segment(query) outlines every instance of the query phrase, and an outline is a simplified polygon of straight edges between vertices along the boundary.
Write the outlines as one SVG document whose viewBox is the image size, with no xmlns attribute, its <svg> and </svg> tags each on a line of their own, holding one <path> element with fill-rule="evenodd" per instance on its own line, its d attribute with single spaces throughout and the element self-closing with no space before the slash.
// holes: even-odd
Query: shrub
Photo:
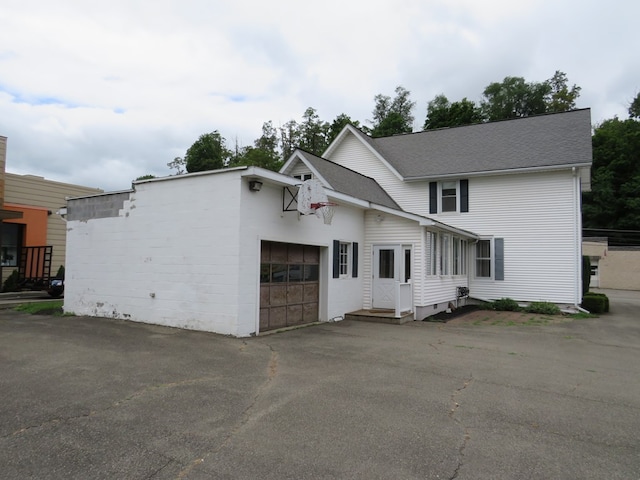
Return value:
<svg viewBox="0 0 640 480">
<path fill-rule="evenodd" d="M 584 296 L 581 307 L 585 309 L 592 313 L 597 314 L 606 312 L 606 302 L 607 304 L 606 296 L 600 295 L 588 294 Z"/>
<path fill-rule="evenodd" d="M 55 278 L 60 279 L 64 279 L 65 277 L 65 269 L 64 265 L 60 265 L 60 266 L 56 274 Z"/>
<path fill-rule="evenodd" d="M 503 298 L 492 302 L 492 309 L 499 311 L 519 311 L 520 307 L 516 301 L 510 298 Z"/>
<path fill-rule="evenodd" d="M 561 313 L 560 308 L 556 304 L 549 302 L 532 302 L 525 308 L 526 312 L 538 314 L 551 315 L 557 315 Z"/>
<path fill-rule="evenodd" d="M 2 292 L 13 292 L 18 291 L 20 286 L 19 281 L 20 279 L 18 270 L 14 270 L 5 281 L 3 285 Z"/>
<path fill-rule="evenodd" d="M 599 298 L 603 299 L 603 308 L 602 312 L 591 312 L 594 313 L 608 313 L 609 311 L 610 304 L 609 303 L 609 298 L 603 293 L 588 292 L 583 298 L 583 308 L 584 308 L 588 310 L 590 309 L 586 307 L 584 307 L 585 299 L 590 298 Z"/>
</svg>

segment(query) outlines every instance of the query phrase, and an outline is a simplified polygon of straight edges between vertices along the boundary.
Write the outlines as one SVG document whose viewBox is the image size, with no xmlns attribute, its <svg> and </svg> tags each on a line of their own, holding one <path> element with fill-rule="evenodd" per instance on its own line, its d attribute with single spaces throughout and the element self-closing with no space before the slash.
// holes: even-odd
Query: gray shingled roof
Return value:
<svg viewBox="0 0 640 480">
<path fill-rule="evenodd" d="M 539 167 L 557 167 L 565 165 L 590 164 L 592 159 L 590 109 L 582 109 L 568 112 L 542 115 L 474 125 L 433 130 L 410 134 L 371 139 L 371 145 L 406 179 L 435 177 L 445 175 L 465 174 Z"/>
<path fill-rule="evenodd" d="M 402 210 L 397 204 L 375 180 L 342 166 L 312 154 L 305 151 L 300 151 L 303 156 L 324 179 L 329 183 L 331 188 L 336 191 L 363 200 L 367 201 L 390 208 Z"/>
</svg>

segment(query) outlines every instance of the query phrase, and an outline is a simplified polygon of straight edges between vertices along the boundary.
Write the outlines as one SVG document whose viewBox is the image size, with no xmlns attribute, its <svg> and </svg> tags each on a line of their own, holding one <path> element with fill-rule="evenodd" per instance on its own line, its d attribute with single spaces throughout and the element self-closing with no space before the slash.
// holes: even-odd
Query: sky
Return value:
<svg viewBox="0 0 640 480">
<path fill-rule="evenodd" d="M 166 176 L 172 173 L 166 163 L 183 154 L 201 134 L 218 130 L 230 145 L 248 146 L 261 135 L 262 124 L 269 120 L 277 127 L 292 119 L 299 122 L 306 108 L 314 107 L 322 120 L 330 122 L 342 112 L 366 125 L 373 109 L 375 94 L 393 95 L 398 84 L 409 90 L 416 105 L 414 130 L 420 130 L 425 120 L 427 103 L 440 93 L 455 101 L 467 98 L 478 102 L 486 85 L 516 75 L 530 82 L 548 80 L 557 69 L 567 74 L 569 82 L 582 88 L 576 107 L 591 108 L 593 125 L 611 117 L 627 118 L 627 107 L 640 89 L 640 42 L 637 31 L 640 3 L 630 0 L 591 1 L 555 0 L 329 0 L 319 1 L 115 0 L 0 0 L 0 136 L 8 137 L 7 171 L 112 191 L 130 188 L 132 180 L 142 175 Z"/>
</svg>

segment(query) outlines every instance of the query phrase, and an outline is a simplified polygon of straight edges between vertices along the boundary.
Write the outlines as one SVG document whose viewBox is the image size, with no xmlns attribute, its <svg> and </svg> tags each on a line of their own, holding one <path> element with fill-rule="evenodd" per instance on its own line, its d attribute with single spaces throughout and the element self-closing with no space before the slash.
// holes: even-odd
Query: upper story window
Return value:
<svg viewBox="0 0 640 480">
<path fill-rule="evenodd" d="M 469 193 L 468 180 L 463 179 L 461 180 L 449 180 L 438 182 L 430 182 L 429 187 L 429 213 L 433 214 L 453 212 L 460 212 L 464 213 L 469 211 Z"/>
<path fill-rule="evenodd" d="M 293 175 L 293 179 L 294 178 L 304 181 L 312 179 L 312 174 L 310 173 L 306 173 L 304 174 L 299 174 Z"/>
<path fill-rule="evenodd" d="M 458 191 L 458 181 L 447 181 L 441 183 L 441 212 L 454 212 L 458 211 L 457 205 Z"/>
</svg>

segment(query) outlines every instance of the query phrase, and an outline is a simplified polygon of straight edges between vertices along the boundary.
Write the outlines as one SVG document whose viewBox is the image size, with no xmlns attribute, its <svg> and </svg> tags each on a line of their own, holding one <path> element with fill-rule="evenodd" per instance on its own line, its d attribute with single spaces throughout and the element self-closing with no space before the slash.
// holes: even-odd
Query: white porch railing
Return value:
<svg viewBox="0 0 640 480">
<path fill-rule="evenodd" d="M 411 283 L 407 283 L 395 282 L 395 317 L 400 319 L 402 312 L 412 311 L 413 300 L 412 295 L 413 291 Z"/>
</svg>

